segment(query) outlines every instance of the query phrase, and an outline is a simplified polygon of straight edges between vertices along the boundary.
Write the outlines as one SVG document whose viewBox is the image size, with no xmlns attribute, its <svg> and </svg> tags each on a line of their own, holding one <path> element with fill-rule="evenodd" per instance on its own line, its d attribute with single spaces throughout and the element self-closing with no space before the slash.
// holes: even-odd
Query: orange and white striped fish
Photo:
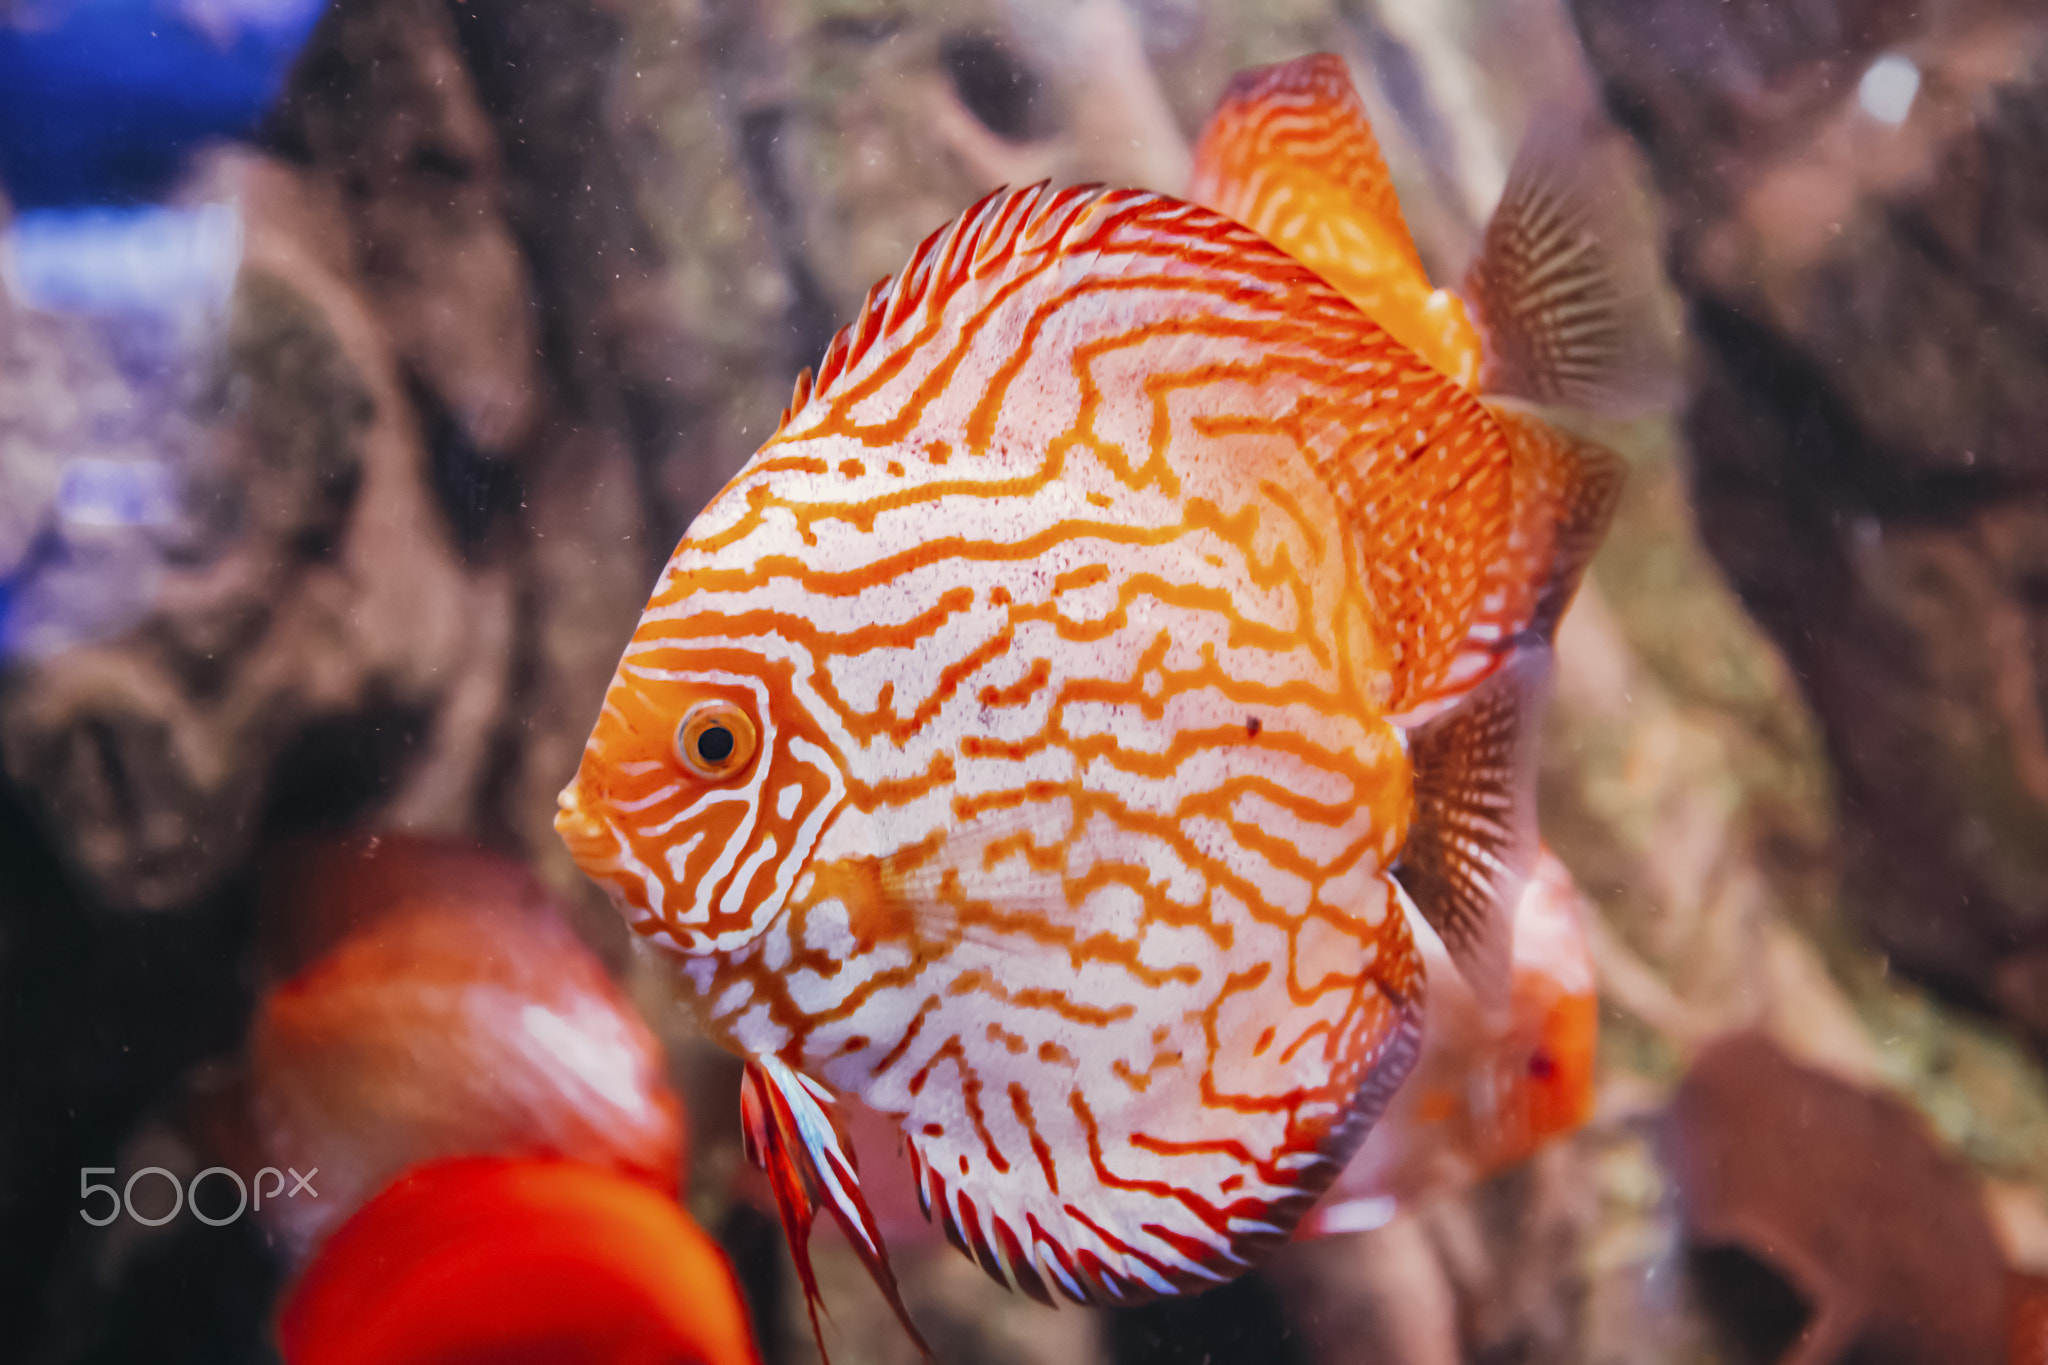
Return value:
<svg viewBox="0 0 2048 1365">
<path fill-rule="evenodd" d="M 921 1197 L 990 1274 L 1036 1297 L 1125 1304 L 1229 1280 L 1286 1237 L 1349 1157 L 1416 1059 L 1424 979 L 1407 918 L 1412 898 L 1484 995 L 1506 998 L 1505 917 L 1534 859 L 1532 713 L 1547 673 L 1547 637 L 1612 501 L 1611 465 L 1522 416 L 1493 410 L 1284 250 L 1221 213 L 1147 192 L 1036 188 L 993 194 L 923 243 L 802 380 L 775 436 L 688 528 L 627 648 L 556 826 L 645 939 L 670 950 L 707 1031 L 748 1061 L 743 1099 L 750 1149 L 772 1178 L 816 1317 L 803 1243 L 819 1206 L 833 1213 L 909 1326 L 832 1104 L 849 1093 L 900 1123 Z"/>
<path fill-rule="evenodd" d="M 1487 1011 L 1451 967 L 1441 943 L 1420 927 L 1415 931 L 1429 983 L 1422 1056 L 1363 1145 L 1301 1226 L 1301 1236 L 1379 1227 L 1401 1211 L 1469 1185 L 1527 1159 L 1545 1144 L 1579 1129 L 1592 1115 L 1598 1021 L 1593 962 L 1582 916 L 1587 913 L 1583 896 L 1562 862 L 1545 848 L 1515 910 L 1509 1010 Z"/>
</svg>

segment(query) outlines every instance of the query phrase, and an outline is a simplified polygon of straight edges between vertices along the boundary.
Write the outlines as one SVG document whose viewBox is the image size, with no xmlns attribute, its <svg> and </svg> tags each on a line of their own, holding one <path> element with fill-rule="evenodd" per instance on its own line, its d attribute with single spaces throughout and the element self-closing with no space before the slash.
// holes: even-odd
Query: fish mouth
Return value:
<svg viewBox="0 0 2048 1365">
<path fill-rule="evenodd" d="M 612 850 L 612 832 L 604 820 L 586 807 L 580 781 L 573 781 L 558 795 L 558 810 L 553 826 L 575 860 L 588 872 L 594 864 L 602 862 Z"/>
</svg>

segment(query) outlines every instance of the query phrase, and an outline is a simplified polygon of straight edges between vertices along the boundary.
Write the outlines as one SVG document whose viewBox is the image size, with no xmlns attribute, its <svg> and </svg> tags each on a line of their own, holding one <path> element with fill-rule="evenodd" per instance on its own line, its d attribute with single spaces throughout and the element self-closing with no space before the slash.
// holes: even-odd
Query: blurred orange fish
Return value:
<svg viewBox="0 0 2048 1365">
<path fill-rule="evenodd" d="M 293 1288 L 279 1321 L 279 1339 L 287 1365 L 644 1365 L 759 1365 L 743 1303 L 724 1255 L 668 1196 L 614 1171 L 563 1159 L 475 1157 L 429 1163 L 407 1172 L 333 1234 Z"/>
<path fill-rule="evenodd" d="M 522 864 L 448 841 L 388 836 L 299 846 L 274 867 L 265 910 L 269 957 L 296 971 L 264 997 L 251 1032 L 247 1110 L 263 1162 L 305 1172 L 314 1196 L 272 1200 L 261 1213 L 293 1253 L 311 1257 L 283 1299 L 278 1336 L 289 1365 L 470 1361 L 691 1362 L 740 1365 L 756 1360 L 729 1267 L 677 1204 L 683 1154 L 681 1111 L 665 1080 L 662 1048 Z"/>
<path fill-rule="evenodd" d="M 1511 1006 L 1505 1017 L 1483 1009 L 1468 985 L 1449 970 L 1445 951 L 1425 932 L 1417 932 L 1430 981 L 1421 1058 L 1351 1163 L 1301 1226 L 1304 1235 L 1362 1230 L 1379 1226 L 1404 1207 L 1465 1186 L 1526 1159 L 1547 1141 L 1579 1129 L 1591 1115 L 1598 1008 L 1581 894 L 1562 863 L 1546 848 L 1514 914 Z"/>
<path fill-rule="evenodd" d="M 1617 484 L 1614 458 L 1469 391 L 1279 247 L 1216 212 L 1147 192 L 1036 188 L 993 195 L 927 240 L 802 379 L 776 435 L 695 521 L 663 574 L 615 677 L 556 826 L 637 931 L 668 950 L 708 1032 L 748 1061 L 743 1100 L 751 1153 L 771 1176 L 816 1318 L 804 1243 L 818 1207 L 831 1211 L 909 1327 L 834 1104 L 854 1094 L 899 1124 L 921 1198 L 991 1275 L 1032 1295 L 1122 1304 L 1225 1282 L 1284 1239 L 1344 1165 L 1416 1061 L 1425 970 L 1407 921 L 1417 909 L 1490 1009 L 1505 1009 L 1511 979 L 1509 918 L 1536 857 L 1531 808 L 1535 729 L 1554 626 L 1605 523 Z"/>
<path fill-rule="evenodd" d="M 682 1110 L 666 1082 L 663 1050 L 591 952 L 566 928 L 523 866 L 462 845 L 396 836 L 303 848 L 290 862 L 286 893 L 272 898 L 272 938 L 291 942 L 279 954 L 289 961 L 318 956 L 264 997 L 251 1030 L 249 1111 L 255 1138 L 270 1166 L 321 1169 L 320 1198 L 267 1205 L 274 1229 L 301 1251 L 404 1168 L 442 1156 L 549 1152 L 607 1165 L 673 1192 L 679 1181 L 683 1150 Z"/>
</svg>

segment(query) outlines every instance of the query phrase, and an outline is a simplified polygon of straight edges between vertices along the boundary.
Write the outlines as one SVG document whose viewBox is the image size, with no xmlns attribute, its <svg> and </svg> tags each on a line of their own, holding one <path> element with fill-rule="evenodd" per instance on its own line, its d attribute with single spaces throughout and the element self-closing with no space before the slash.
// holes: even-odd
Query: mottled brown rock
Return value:
<svg viewBox="0 0 2048 1365">
<path fill-rule="evenodd" d="M 425 463 L 388 350 L 322 248 L 318 189 L 288 171 L 245 162 L 222 168 L 242 196 L 249 238 L 214 398 L 180 464 L 184 494 L 178 518 L 154 535 L 164 559 L 144 616 L 123 631 L 16 667 L 0 700 L 0 742 L 9 776 L 29 792 L 98 896 L 116 905 L 158 909 L 190 902 L 240 863 L 276 802 L 349 805 L 351 794 L 332 787 L 365 780 L 402 789 L 410 748 L 452 759 L 475 782 L 484 756 L 473 727 L 439 724 L 469 680 L 505 667 L 507 605 L 502 585 L 463 576 L 427 485 Z"/>
<path fill-rule="evenodd" d="M 1806 1312 L 1796 1340 L 1781 1358 L 1785 1365 L 1830 1365 L 1857 1349 L 1898 1365 L 1996 1365 L 2004 1356 L 2007 1327 L 2006 1270 L 1975 1179 L 1937 1144 L 1919 1117 L 1902 1103 L 1796 1064 L 1761 1034 L 1737 1034 L 1703 1050 L 1673 1098 L 1665 1133 L 1666 1154 L 1684 1206 L 1689 1237 L 1702 1248 L 1737 1248 L 1790 1282 Z"/>
<path fill-rule="evenodd" d="M 1686 297 L 1697 362 L 1687 420 L 1696 511 L 1705 539 L 1751 610 L 1784 650 L 1819 716 L 1838 774 L 1851 908 L 1903 968 L 2024 1018 L 2001 962 L 2048 945 L 2048 444 L 2048 333 L 2048 18 L 2034 5 L 1883 0 L 1660 0 L 1647 4 L 1576 0 L 1574 11 L 1610 108 L 1642 143 L 1665 197 L 1669 266 Z M 1918 92 L 1896 128 L 1862 105 L 1860 79 L 1885 52 L 1913 62 Z"/>
<path fill-rule="evenodd" d="M 244 221 L 243 269 L 223 331 L 159 347 L 184 367 L 144 368 L 110 349 L 122 334 L 100 322 L 28 313 L 0 339 L 11 418 L 0 419 L 10 515 L 0 520 L 1 575 L 57 530 L 64 556 L 36 570 L 0 706 L 5 763 L 96 898 L 119 907 L 191 905 L 234 874 L 266 831 L 344 822 L 511 837 L 571 886 L 547 818 L 660 555 L 646 536 L 644 464 L 692 441 L 678 402 L 645 400 L 678 372 L 679 331 L 652 307 L 660 261 L 633 213 L 605 107 L 623 39 L 616 19 L 572 5 L 501 5 L 480 19 L 425 0 L 344 0 L 321 23 L 264 135 L 275 156 L 219 155 L 198 170 L 185 194 L 237 205 Z M 162 525 L 82 529 L 60 519 L 54 501 L 65 470 L 82 456 L 164 468 L 179 491 L 177 514 Z M 596 219 L 560 212 L 570 185 L 612 206 Z M 697 451 L 710 482 L 739 454 Z M 615 945 L 619 926 L 608 915 L 585 926 Z M 547 82 L 507 80 L 507 70 L 550 69 Z"/>
</svg>

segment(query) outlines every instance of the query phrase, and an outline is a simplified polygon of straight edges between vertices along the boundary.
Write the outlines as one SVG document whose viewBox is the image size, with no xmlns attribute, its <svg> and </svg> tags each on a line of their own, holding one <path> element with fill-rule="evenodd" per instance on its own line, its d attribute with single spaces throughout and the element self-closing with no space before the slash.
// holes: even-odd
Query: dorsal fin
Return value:
<svg viewBox="0 0 2048 1365">
<path fill-rule="evenodd" d="M 1067 234 L 1090 208 L 1115 195 L 1150 197 L 1139 191 L 1106 193 L 1096 186 L 1071 186 L 1055 191 L 1044 181 L 1023 190 L 995 190 L 920 243 L 902 271 L 874 283 L 853 320 L 835 334 L 814 374 L 806 369 L 785 412 L 781 435 L 813 408 L 830 401 L 853 375 L 892 350 L 915 344 L 965 289 L 976 283 L 1043 259 L 1071 246 Z"/>
<path fill-rule="evenodd" d="M 1666 399 L 1672 384 L 1668 352 L 1639 288 L 1624 278 L 1614 246 L 1621 238 L 1609 186 L 1594 172 L 1589 138 L 1577 122 L 1553 112 L 1537 118 L 1524 140 L 1462 291 L 1484 342 L 1479 384 L 1482 393 L 1567 405 L 1610 415 L 1635 414 Z"/>
<path fill-rule="evenodd" d="M 1511 464 L 1504 433 L 1474 396 L 1428 365 L 1324 281 L 1247 228 L 1208 210 L 1145 191 L 1031 187 L 987 199 L 921 245 L 903 275 L 876 286 L 862 315 L 832 343 L 801 408 L 792 412 L 776 443 L 830 437 L 936 455 L 964 476 L 1042 477 L 1072 443 L 1045 438 L 1046 405 L 1016 401 L 1011 387 L 1028 365 L 1054 354 L 1094 385 L 1074 359 L 1107 349 L 1142 355 L 1183 379 L 1165 441 L 1113 455 L 1134 460 L 1120 477 L 1135 490 L 1168 484 L 1214 440 L 1227 439 L 1239 460 L 1303 460 L 1340 504 L 1358 539 L 1393 711 L 1439 686 L 1478 614 L 1486 577 L 1508 540 Z M 1077 411 L 1095 432 L 1154 419 L 1156 398 L 1137 375 L 1122 371 Z"/>
<path fill-rule="evenodd" d="M 1428 286 L 1377 141 L 1342 58 L 1321 53 L 1237 73 L 1229 82 L 1198 143 L 1188 197 L 1237 219 L 1289 250 L 1283 236 L 1313 250 L 1319 227 L 1354 227 L 1371 232 L 1385 254 L 1370 261 L 1328 262 L 1361 275 L 1403 272 Z M 1345 223 L 1318 225 L 1311 219 L 1334 208 Z M 1310 256 L 1290 249 L 1296 258 L 1343 287 Z"/>
<path fill-rule="evenodd" d="M 1496 1011 L 1506 1007 L 1512 959 L 1512 912 L 1534 867 L 1538 850 L 1534 808 L 1538 729 L 1552 665 L 1548 645 L 1532 641 L 1516 647 L 1498 669 L 1451 710 L 1412 732 L 1409 751 L 1414 773 L 1414 816 L 1394 873 L 1421 914 L 1435 930 L 1484 1008 Z"/>
<path fill-rule="evenodd" d="M 1240 73 L 1229 83 L 1198 144 L 1188 196 L 1251 227 L 1326 280 L 1441 372 L 1470 387 L 1477 381 L 1480 346 L 1460 300 L 1446 291 L 1432 289 L 1414 246 L 1368 116 L 1342 59 L 1326 52 Z"/>
<path fill-rule="evenodd" d="M 808 1251 L 809 1232 L 820 1205 L 830 1211 L 909 1336 L 927 1361 L 935 1359 L 905 1306 L 877 1226 L 862 1194 L 851 1146 L 824 1106 L 832 1099 L 828 1091 L 771 1055 L 748 1060 L 742 1079 L 743 1136 L 749 1160 L 770 1178 L 821 1359 L 828 1360 L 818 1315 L 821 1298 Z"/>
</svg>

